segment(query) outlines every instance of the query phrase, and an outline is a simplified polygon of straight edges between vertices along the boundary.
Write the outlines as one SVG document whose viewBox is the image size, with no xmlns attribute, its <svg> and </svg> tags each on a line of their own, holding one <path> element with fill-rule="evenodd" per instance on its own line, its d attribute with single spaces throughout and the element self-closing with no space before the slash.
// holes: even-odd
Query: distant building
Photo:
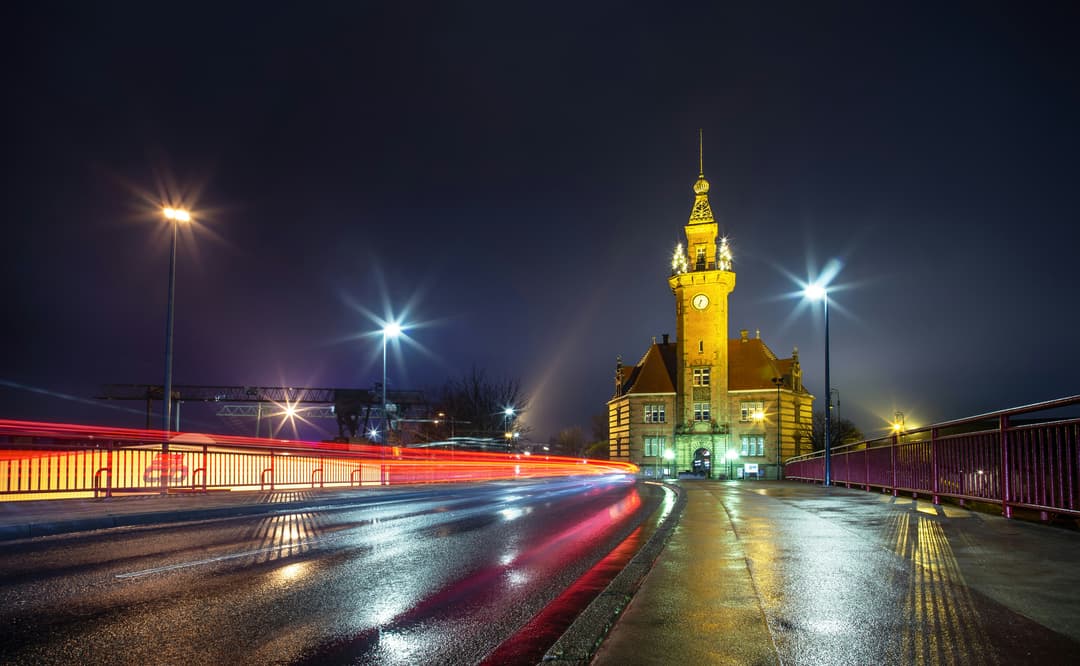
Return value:
<svg viewBox="0 0 1080 666">
<path fill-rule="evenodd" d="M 663 334 L 660 344 L 655 339 L 636 366 L 625 366 L 617 360 L 614 397 L 608 402 L 610 459 L 637 463 L 646 476 L 692 472 L 712 477 L 755 475 L 776 479 L 779 460 L 810 451 L 804 429 L 811 421 L 813 398 L 803 386 L 797 348 L 790 358 L 779 359 L 757 335 L 751 338 L 745 329 L 735 339 L 728 338 L 728 297 L 735 285 L 732 257 L 726 238 L 720 238 L 708 198 L 709 184 L 701 171 L 693 189 L 696 197 L 685 231 L 687 244 L 676 248 L 668 281 L 676 300 L 676 341 Z"/>
</svg>

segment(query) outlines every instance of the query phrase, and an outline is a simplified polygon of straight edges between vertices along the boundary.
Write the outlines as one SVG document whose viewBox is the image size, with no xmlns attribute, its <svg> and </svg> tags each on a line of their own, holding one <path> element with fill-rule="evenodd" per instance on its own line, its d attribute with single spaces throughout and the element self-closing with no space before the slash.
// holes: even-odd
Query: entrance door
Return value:
<svg viewBox="0 0 1080 666">
<path fill-rule="evenodd" d="M 693 471 L 696 475 L 704 477 L 711 478 L 711 454 L 708 448 L 699 448 L 694 452 L 692 464 Z"/>
</svg>

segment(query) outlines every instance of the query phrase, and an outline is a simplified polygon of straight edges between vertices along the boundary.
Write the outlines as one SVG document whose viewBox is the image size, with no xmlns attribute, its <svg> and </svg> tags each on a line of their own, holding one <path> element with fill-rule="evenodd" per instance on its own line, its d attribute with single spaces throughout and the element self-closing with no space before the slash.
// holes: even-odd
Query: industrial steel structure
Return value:
<svg viewBox="0 0 1080 666">
<path fill-rule="evenodd" d="M 339 436 L 343 438 L 355 438 L 366 432 L 372 425 L 381 423 L 387 417 L 382 407 L 383 387 L 377 383 L 373 389 L 237 386 L 178 385 L 172 387 L 173 402 L 222 403 L 226 415 L 258 416 L 261 412 L 256 409 L 239 409 L 244 405 L 273 404 L 282 409 L 315 406 L 323 406 L 318 415 L 332 415 L 337 420 Z M 429 416 L 430 407 L 423 393 L 415 390 L 389 390 L 385 392 L 391 424 Z M 103 386 L 99 399 L 146 401 L 147 427 L 149 428 L 154 401 L 163 400 L 164 390 L 161 385 L 143 384 L 112 384 Z"/>
</svg>

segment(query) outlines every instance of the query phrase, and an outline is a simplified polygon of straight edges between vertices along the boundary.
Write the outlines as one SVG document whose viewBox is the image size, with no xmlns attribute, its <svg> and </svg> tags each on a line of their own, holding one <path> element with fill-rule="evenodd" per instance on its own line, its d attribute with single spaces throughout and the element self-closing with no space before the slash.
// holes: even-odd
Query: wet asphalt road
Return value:
<svg viewBox="0 0 1080 666">
<path fill-rule="evenodd" d="M 294 663 L 478 663 L 623 539 L 657 507 L 663 492 L 654 486 L 613 478 L 456 486 L 364 499 L 351 506 L 184 524 L 113 530 L 0 544 L 0 663 L 247 664 Z"/>
</svg>

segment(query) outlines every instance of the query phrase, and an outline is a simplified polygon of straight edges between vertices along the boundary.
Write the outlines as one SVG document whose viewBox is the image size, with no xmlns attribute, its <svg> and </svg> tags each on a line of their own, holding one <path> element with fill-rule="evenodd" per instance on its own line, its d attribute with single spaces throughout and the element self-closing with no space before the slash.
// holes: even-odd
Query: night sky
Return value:
<svg viewBox="0 0 1080 666">
<path fill-rule="evenodd" d="M 691 210 L 701 127 L 712 208 L 733 246 L 738 283 L 730 302 L 730 334 L 756 329 L 780 357 L 799 347 L 809 390 L 824 394 L 822 316 L 790 295 L 834 258 L 841 263 L 830 313 L 833 385 L 840 393 L 840 413 L 871 435 L 900 409 L 911 426 L 1078 393 L 1077 212 L 1080 177 L 1080 3 L 871 3 L 473 3 L 340 3 L 20 4 L 3 9 L 6 38 L 4 232 L 0 250 L 5 344 L 0 345 L 0 417 L 141 426 L 140 405 L 88 402 L 104 383 L 162 383 L 169 231 L 156 208 L 164 198 L 193 207 L 199 224 L 182 235 L 178 255 L 174 381 L 183 384 L 370 387 L 381 378 L 381 347 L 372 316 L 403 315 L 412 341 L 390 351 L 390 387 L 424 389 L 477 366 L 494 378 L 519 378 L 533 399 L 526 421 L 540 440 L 569 425 L 588 426 L 611 395 L 616 354 L 635 364 L 654 336 L 675 332 L 669 258 Z M 187 428 L 224 428 L 210 418 Z"/>
</svg>

